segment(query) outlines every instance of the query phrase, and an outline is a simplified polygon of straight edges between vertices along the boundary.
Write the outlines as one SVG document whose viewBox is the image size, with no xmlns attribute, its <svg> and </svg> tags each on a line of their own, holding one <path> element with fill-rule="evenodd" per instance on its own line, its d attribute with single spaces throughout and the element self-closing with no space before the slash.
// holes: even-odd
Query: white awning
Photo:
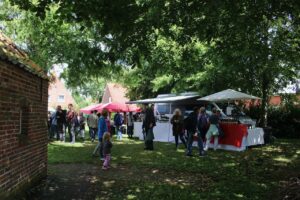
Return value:
<svg viewBox="0 0 300 200">
<path fill-rule="evenodd" d="M 250 95 L 240 92 L 231 89 L 227 89 L 227 90 L 222 91 L 214 94 L 203 97 L 198 99 L 200 101 L 209 101 L 218 102 L 223 101 L 240 100 L 246 100 L 257 99 L 261 99 L 261 98 L 254 96 Z"/>
<path fill-rule="evenodd" d="M 130 104 L 143 104 L 160 103 L 167 103 L 178 102 L 188 100 L 195 98 L 195 99 L 201 97 L 198 95 L 178 95 L 180 96 L 175 96 L 159 98 L 154 98 L 139 100 L 127 102 L 125 103 Z"/>
</svg>

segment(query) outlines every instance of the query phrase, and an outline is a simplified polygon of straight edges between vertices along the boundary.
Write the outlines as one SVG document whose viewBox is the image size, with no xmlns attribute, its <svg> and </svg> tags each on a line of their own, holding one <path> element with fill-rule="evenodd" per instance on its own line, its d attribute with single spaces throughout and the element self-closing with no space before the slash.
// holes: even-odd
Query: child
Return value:
<svg viewBox="0 0 300 200">
<path fill-rule="evenodd" d="M 103 149 L 104 161 L 102 169 L 104 170 L 108 170 L 106 169 L 110 168 L 111 152 L 112 144 L 110 140 L 110 134 L 109 132 L 105 132 L 103 138 Z"/>
</svg>

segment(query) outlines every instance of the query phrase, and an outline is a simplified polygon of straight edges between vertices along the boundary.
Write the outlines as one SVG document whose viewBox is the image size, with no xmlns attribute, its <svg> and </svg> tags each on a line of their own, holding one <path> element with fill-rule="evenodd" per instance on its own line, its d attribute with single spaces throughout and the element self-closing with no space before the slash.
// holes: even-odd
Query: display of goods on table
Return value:
<svg viewBox="0 0 300 200">
<path fill-rule="evenodd" d="M 226 120 L 228 121 L 223 121 L 220 123 L 220 127 L 224 133 L 223 137 L 218 137 L 218 144 L 217 149 L 231 150 L 236 151 L 241 151 L 246 150 L 247 146 L 251 146 L 264 144 L 263 137 L 263 133 L 261 128 L 249 129 L 248 130 L 248 125 L 244 124 L 241 124 L 236 121 L 230 121 Z M 209 145 L 210 148 L 213 148 L 214 139 L 212 136 L 212 138 Z M 197 136 L 195 136 L 193 140 L 197 141 Z M 257 132 L 261 133 L 259 134 L 255 133 Z M 251 135 L 248 134 L 250 133 Z M 250 143 L 249 141 L 250 138 Z"/>
</svg>

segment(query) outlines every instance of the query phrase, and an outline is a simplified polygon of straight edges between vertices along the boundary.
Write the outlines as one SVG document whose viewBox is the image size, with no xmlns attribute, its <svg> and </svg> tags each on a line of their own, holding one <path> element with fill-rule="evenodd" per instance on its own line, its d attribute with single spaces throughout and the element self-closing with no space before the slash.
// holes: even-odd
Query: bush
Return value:
<svg viewBox="0 0 300 200">
<path fill-rule="evenodd" d="M 272 127 L 272 132 L 273 136 L 280 138 L 300 138 L 300 113 L 299 100 L 295 98 L 297 97 L 294 95 L 283 95 L 282 98 L 282 102 L 280 106 L 270 106 L 268 110 L 268 126 Z M 249 108 L 249 109 L 245 111 L 248 116 L 259 121 L 260 116 L 262 110 L 260 106 L 254 106 Z"/>
<path fill-rule="evenodd" d="M 283 106 L 285 107 L 271 107 L 268 112 L 268 125 L 272 127 L 273 131 L 273 135 L 276 137 L 283 138 L 300 138 L 300 108 L 295 106 L 287 106 L 289 107 Z"/>
</svg>

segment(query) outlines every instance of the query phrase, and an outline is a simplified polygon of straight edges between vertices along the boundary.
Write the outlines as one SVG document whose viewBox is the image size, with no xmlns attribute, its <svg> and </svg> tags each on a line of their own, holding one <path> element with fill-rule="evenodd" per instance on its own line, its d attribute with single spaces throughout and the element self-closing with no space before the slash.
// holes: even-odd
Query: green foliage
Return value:
<svg viewBox="0 0 300 200">
<path fill-rule="evenodd" d="M 300 126 L 300 113 L 299 100 L 296 95 L 281 95 L 282 103 L 278 106 L 268 106 L 268 126 L 272 128 L 272 132 L 273 136 L 280 138 L 300 138 L 300 132 L 299 134 Z M 256 106 L 252 106 L 245 111 L 247 115 L 254 119 L 260 120 L 261 112 L 261 104 Z"/>
<path fill-rule="evenodd" d="M 206 60 L 205 55 L 207 47 L 195 39 L 189 43 L 185 44 L 181 44 L 170 37 L 164 37 L 157 31 L 155 32 L 157 40 L 153 46 L 149 46 L 149 56 L 140 58 L 140 66 L 133 69 L 124 69 L 125 73 L 120 78 L 123 83 L 129 87 L 129 96 L 131 99 L 152 97 L 160 93 L 178 93 L 186 91 L 205 91 L 203 86 L 206 85 L 203 75 L 199 80 L 200 74 L 205 74 L 205 64 Z M 176 32 L 180 29 L 174 27 L 172 31 Z"/>
<path fill-rule="evenodd" d="M 283 108 L 273 108 L 269 109 L 269 123 L 268 123 L 272 128 L 273 134 L 275 137 L 286 138 L 300 138 L 300 132 L 299 134 L 300 126 L 300 120 L 299 122 L 300 116 L 300 109 L 295 107 L 296 108 L 290 109 L 292 110 L 287 110 Z"/>
<path fill-rule="evenodd" d="M 91 77 L 90 79 L 86 79 L 82 78 L 81 80 L 77 80 L 76 82 L 72 82 L 69 78 L 66 78 L 67 82 L 67 86 L 72 89 L 73 96 L 75 96 L 75 100 L 77 99 L 81 102 L 86 102 L 83 104 L 88 104 L 92 103 L 86 100 L 89 99 L 93 102 L 97 103 L 101 102 L 106 83 L 107 79 L 106 81 L 104 78 L 96 78 Z M 63 77 L 65 77 L 65 74 L 63 74 Z"/>
<path fill-rule="evenodd" d="M 260 119 L 261 113 L 261 105 L 251 105 L 249 108 L 244 110 L 245 114 L 253 119 L 258 120 Z M 259 123 L 258 124 L 259 126 Z"/>
<path fill-rule="evenodd" d="M 229 0 L 219 1 L 208 1 L 204 0 L 190 1 L 175 1 L 157 0 L 142 1 L 124 0 L 115 2 L 90 0 L 91 1 L 41 0 L 9 0 L 14 4 L 27 11 L 29 16 L 25 15 L 27 20 L 26 27 L 20 26 L 26 36 L 31 35 L 26 43 L 33 44 L 31 49 L 35 49 L 36 59 L 42 63 L 57 62 L 68 64 L 68 68 L 65 76 L 69 85 L 81 84 L 93 77 L 102 77 L 110 79 L 116 79 L 126 84 L 129 89 L 129 96 L 133 99 L 154 96 L 158 93 L 181 92 L 187 90 L 194 90 L 203 95 L 228 88 L 237 89 L 262 97 L 261 120 L 266 126 L 266 115 L 268 98 L 272 93 L 276 92 L 298 77 L 300 52 L 299 41 L 300 34 L 299 19 L 300 4 L 295 0 L 289 1 L 285 0 L 281 1 L 262 0 L 258 1 L 247 0 L 233 2 Z"/>
<path fill-rule="evenodd" d="M 73 97 L 76 103 L 76 108 L 74 109 L 79 110 L 81 108 L 83 108 L 88 106 L 92 104 L 93 102 L 88 99 L 84 98 L 80 95 L 79 95 L 76 93 L 72 93 L 72 97 Z"/>
<path fill-rule="evenodd" d="M 69 89 L 73 90 L 77 97 L 79 93 L 82 97 L 91 97 L 95 102 L 99 102 L 104 89 L 105 81 L 112 79 L 111 72 L 108 67 L 103 67 L 110 65 L 102 56 L 105 49 L 102 48 L 103 44 L 97 38 L 97 34 L 92 30 L 82 29 L 81 25 L 76 23 L 63 21 L 60 17 L 55 14 L 60 7 L 57 5 L 51 5 L 42 20 L 29 11 L 20 10 L 17 6 L 11 6 L 7 0 L 1 1 L 0 18 L 0 24 L 4 32 L 8 35 L 23 49 L 29 54 L 30 58 L 46 70 L 50 71 L 54 64 L 61 64 L 67 66 L 62 75 Z"/>
</svg>

